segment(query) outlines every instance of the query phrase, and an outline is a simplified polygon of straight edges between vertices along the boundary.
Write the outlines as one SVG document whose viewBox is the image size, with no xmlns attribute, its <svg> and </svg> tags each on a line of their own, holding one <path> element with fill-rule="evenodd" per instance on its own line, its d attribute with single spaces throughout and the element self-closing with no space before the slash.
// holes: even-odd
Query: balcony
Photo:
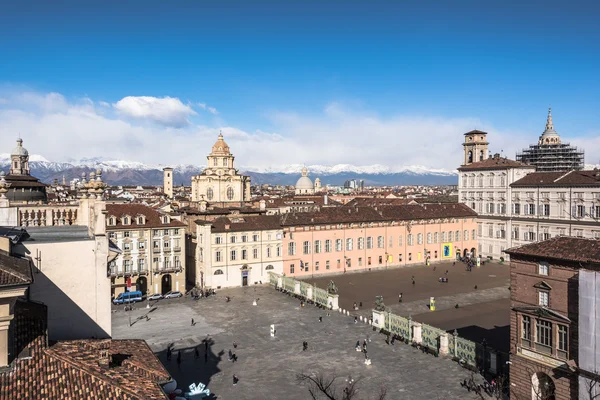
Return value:
<svg viewBox="0 0 600 400">
<path fill-rule="evenodd" d="M 179 252 L 181 251 L 181 247 L 177 246 L 179 247 L 173 247 L 171 248 L 173 252 Z"/>
<path fill-rule="evenodd" d="M 113 277 L 123 277 L 141 275 L 147 275 L 149 270 L 145 267 L 141 268 L 124 268 L 126 269 L 120 271 L 115 267 L 110 267 L 108 271 L 108 276 Z"/>
<path fill-rule="evenodd" d="M 153 271 L 155 274 L 174 273 L 182 272 L 182 267 L 180 266 L 168 266 L 170 267 L 165 267 L 156 269 Z"/>
<path fill-rule="evenodd" d="M 157 253 L 161 253 L 161 248 L 159 247 L 154 247 L 152 251 L 152 252 L 156 254 Z"/>
</svg>

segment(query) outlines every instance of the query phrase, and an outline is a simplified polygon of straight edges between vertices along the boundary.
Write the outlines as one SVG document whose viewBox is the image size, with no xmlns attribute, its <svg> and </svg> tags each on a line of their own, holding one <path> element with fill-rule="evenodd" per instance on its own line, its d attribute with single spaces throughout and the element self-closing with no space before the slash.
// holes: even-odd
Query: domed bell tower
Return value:
<svg viewBox="0 0 600 400">
<path fill-rule="evenodd" d="M 487 159 L 488 155 L 488 151 L 487 132 L 477 130 L 473 130 L 464 134 L 465 140 L 463 144 L 464 152 L 464 160 L 463 165 L 467 165 Z"/>
<path fill-rule="evenodd" d="M 20 137 L 17 141 L 17 147 L 12 150 L 11 155 L 11 166 L 9 174 L 14 175 L 30 175 L 29 165 L 28 163 L 29 157 L 28 152 L 22 145 L 23 141 Z"/>
</svg>

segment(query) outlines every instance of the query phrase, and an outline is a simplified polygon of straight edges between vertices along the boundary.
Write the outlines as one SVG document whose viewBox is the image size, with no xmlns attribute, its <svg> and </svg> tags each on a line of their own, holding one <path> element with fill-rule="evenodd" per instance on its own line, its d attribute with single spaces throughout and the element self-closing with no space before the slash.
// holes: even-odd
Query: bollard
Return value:
<svg viewBox="0 0 600 400">
<path fill-rule="evenodd" d="M 363 320 L 362 314 L 360 317 L 359 315 L 359 319 L 361 323 Z"/>
</svg>

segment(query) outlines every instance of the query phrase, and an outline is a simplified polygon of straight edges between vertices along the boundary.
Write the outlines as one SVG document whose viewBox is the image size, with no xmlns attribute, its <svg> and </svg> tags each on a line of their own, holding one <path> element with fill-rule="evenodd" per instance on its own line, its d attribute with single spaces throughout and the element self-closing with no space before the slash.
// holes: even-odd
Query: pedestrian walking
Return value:
<svg viewBox="0 0 600 400">
<path fill-rule="evenodd" d="M 322 316 L 319 316 L 318 320 L 321 324 L 322 320 Z"/>
<path fill-rule="evenodd" d="M 303 344 L 303 351 L 306 351 L 308 349 L 308 345 L 307 341 L 304 341 Z"/>
<path fill-rule="evenodd" d="M 191 326 L 194 326 L 195 324 L 194 318 L 192 318 L 191 321 Z"/>
<path fill-rule="evenodd" d="M 232 353 L 231 349 L 229 349 L 228 354 L 228 360 L 231 361 L 232 361 L 233 357 L 233 353 Z"/>
<path fill-rule="evenodd" d="M 354 318 L 354 323 L 357 324 L 358 322 L 358 318 L 356 315 Z"/>
<path fill-rule="evenodd" d="M 238 348 L 237 347 L 237 344 L 234 340 L 233 345 L 234 349 Z"/>
<path fill-rule="evenodd" d="M 400 304 L 402 301 L 403 293 L 400 293 L 398 297 L 399 301 Z"/>
<path fill-rule="evenodd" d="M 233 385 L 237 385 L 238 381 L 239 383 L 239 379 L 234 373 L 233 378 Z"/>
</svg>

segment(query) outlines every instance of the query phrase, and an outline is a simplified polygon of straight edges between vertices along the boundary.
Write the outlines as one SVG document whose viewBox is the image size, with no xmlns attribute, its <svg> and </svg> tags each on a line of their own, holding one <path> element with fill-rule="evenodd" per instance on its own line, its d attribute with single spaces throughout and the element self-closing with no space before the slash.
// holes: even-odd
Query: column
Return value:
<svg viewBox="0 0 600 400">
<path fill-rule="evenodd" d="M 440 335 L 440 340 L 439 355 L 445 356 L 448 355 L 449 351 L 449 335 L 446 333 Z"/>
<path fill-rule="evenodd" d="M 10 325 L 10 321 L 15 317 L 12 315 L 8 315 L 6 316 L 0 317 L 0 368 L 8 365 L 9 347 L 9 341 L 8 330 Z"/>
<path fill-rule="evenodd" d="M 421 323 L 415 322 L 414 321 L 412 325 L 413 331 L 413 342 L 420 344 L 422 343 L 422 327 Z"/>
</svg>

